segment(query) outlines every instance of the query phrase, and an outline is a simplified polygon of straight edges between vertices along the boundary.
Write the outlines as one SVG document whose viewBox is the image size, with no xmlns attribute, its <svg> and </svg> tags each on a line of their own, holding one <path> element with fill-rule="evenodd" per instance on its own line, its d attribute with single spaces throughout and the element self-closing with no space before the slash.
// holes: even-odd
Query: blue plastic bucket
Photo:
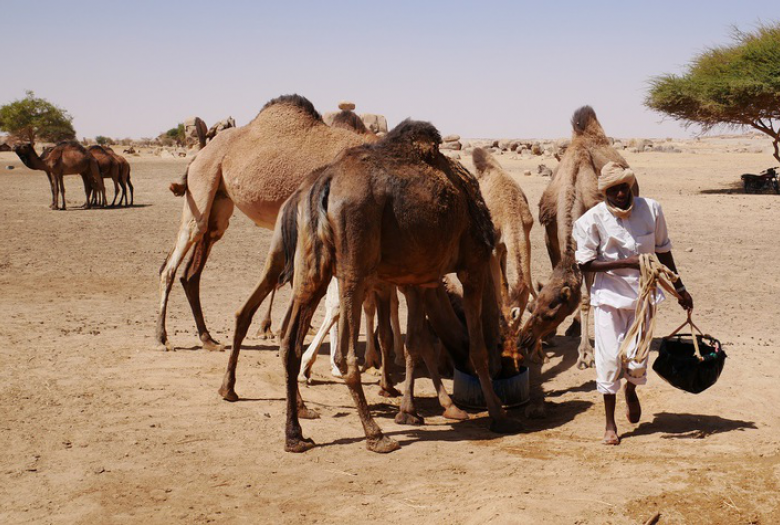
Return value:
<svg viewBox="0 0 780 525">
<path fill-rule="evenodd" d="M 495 392 L 503 406 L 510 408 L 526 404 L 530 399 L 530 381 L 527 367 L 520 367 L 520 371 L 517 375 L 503 379 L 493 379 L 492 383 Z M 486 405 L 480 383 L 478 378 L 454 368 L 453 381 L 453 399 L 456 404 L 465 408 L 480 409 L 485 409 Z"/>
</svg>

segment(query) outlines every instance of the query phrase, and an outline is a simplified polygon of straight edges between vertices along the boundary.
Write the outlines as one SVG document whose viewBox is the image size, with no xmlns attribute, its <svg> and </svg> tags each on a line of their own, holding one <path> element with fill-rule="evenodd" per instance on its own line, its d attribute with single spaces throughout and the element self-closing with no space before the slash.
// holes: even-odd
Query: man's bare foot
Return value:
<svg viewBox="0 0 780 525">
<path fill-rule="evenodd" d="M 641 405 L 638 397 L 636 393 L 635 387 L 629 389 L 628 384 L 624 387 L 624 391 L 627 408 L 626 409 L 626 417 L 630 423 L 635 424 L 639 422 L 641 418 Z"/>
<path fill-rule="evenodd" d="M 602 443 L 605 445 L 616 446 L 620 444 L 620 439 L 617 434 L 615 430 L 609 430 L 609 429 L 605 431 L 604 437 Z"/>
</svg>

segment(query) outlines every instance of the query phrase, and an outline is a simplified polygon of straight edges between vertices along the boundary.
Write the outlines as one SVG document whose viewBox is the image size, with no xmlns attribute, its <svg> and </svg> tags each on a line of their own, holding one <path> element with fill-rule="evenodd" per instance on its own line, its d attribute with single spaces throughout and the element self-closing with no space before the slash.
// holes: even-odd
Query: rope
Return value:
<svg viewBox="0 0 780 525">
<path fill-rule="evenodd" d="M 635 313 L 635 318 L 620 347 L 619 353 L 624 363 L 632 362 L 638 364 L 643 363 L 648 357 L 656 320 L 656 311 L 657 307 L 655 299 L 659 285 L 675 297 L 680 297 L 671 283 L 678 280 L 679 276 L 659 261 L 655 253 L 639 255 L 640 263 L 640 270 L 639 293 Z M 635 356 L 629 358 L 627 354 L 629 347 L 635 339 L 637 343 Z M 644 369 L 633 371 L 640 375 L 644 373 Z M 629 373 L 633 372 L 629 368 Z"/>
</svg>

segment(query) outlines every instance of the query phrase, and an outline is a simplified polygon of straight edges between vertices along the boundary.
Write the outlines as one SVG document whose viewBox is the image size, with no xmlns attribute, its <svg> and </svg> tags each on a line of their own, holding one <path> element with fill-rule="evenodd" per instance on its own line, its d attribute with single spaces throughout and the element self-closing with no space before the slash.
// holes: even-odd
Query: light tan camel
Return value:
<svg viewBox="0 0 780 525">
<path fill-rule="evenodd" d="M 582 294 L 583 276 L 574 258 L 576 244 L 572 236 L 573 223 L 586 211 L 604 199 L 597 189 L 598 175 L 605 164 L 611 161 L 623 167 L 628 167 L 627 161 L 611 146 L 591 106 L 584 106 L 576 111 L 572 118 L 573 134 L 571 143 L 564 154 L 540 200 L 539 220 L 545 228 L 545 241 L 553 269 L 552 277 L 543 287 L 534 302 L 532 313 L 524 325 L 520 336 L 521 346 L 540 356 L 542 339 L 552 334 L 568 315 L 580 307 L 582 321 L 576 320 L 566 335 L 582 335 L 578 350 L 577 366 L 584 369 L 593 365 L 593 351 L 589 337 L 590 287 L 592 276 L 585 276 L 585 290 Z M 541 401 L 535 400 L 538 408 Z"/>
<path fill-rule="evenodd" d="M 205 122 L 199 117 L 190 117 L 185 120 L 184 124 L 185 136 L 185 143 L 188 147 L 197 144 L 199 149 L 203 149 L 207 142 L 206 136 L 208 132 Z"/>
<path fill-rule="evenodd" d="M 121 172 L 121 165 L 116 159 L 114 155 L 99 145 L 88 146 L 87 150 L 98 162 L 102 179 L 111 179 L 114 186 L 114 196 L 110 207 L 115 206 L 119 192 Z M 107 205 L 104 199 L 103 205 Z"/>
<path fill-rule="evenodd" d="M 119 181 L 122 191 L 122 195 L 120 199 L 119 204 L 121 207 L 123 200 L 126 206 L 130 207 L 133 205 L 134 197 L 134 188 L 132 184 L 130 176 L 131 172 L 131 168 L 129 163 L 123 156 L 118 154 L 111 147 L 104 146 L 105 150 L 114 157 L 115 161 L 119 164 Z M 128 186 L 129 187 L 129 199 L 127 193 Z"/>
<path fill-rule="evenodd" d="M 367 437 L 367 449 L 377 452 L 389 452 L 398 448 L 398 443 L 384 435 L 370 414 L 361 385 L 356 350 L 361 307 L 366 293 L 380 280 L 402 287 L 408 303 L 406 388 L 397 423 L 418 423 L 413 401 L 414 365 L 419 355 L 425 360 L 441 402 L 450 401 L 433 362 L 433 337 L 426 323 L 426 310 L 435 300 L 444 274 L 456 271 L 465 291 L 463 302 L 469 337 L 469 358 L 476 369 L 492 420 L 491 429 L 498 432 L 517 432 L 518 425 L 508 418 L 492 388 L 481 316 L 483 292 L 489 278 L 489 260 L 494 246 L 493 225 L 475 179 L 465 169 L 439 153 L 440 133 L 428 123 L 403 121 L 378 144 L 349 149 L 322 170 L 313 174 L 308 188 L 298 194 L 297 202 L 281 221 L 284 259 L 289 263 L 284 274 L 293 276 L 293 302 L 287 314 L 280 351 L 285 365 L 287 392 L 286 450 L 300 453 L 312 447 L 314 442 L 303 437 L 298 417 L 310 415 L 301 400 L 297 381 L 302 345 L 312 316 L 334 272 L 340 288 L 339 350 L 337 361 L 354 400 Z M 221 394 L 234 394 L 235 366 L 245 325 L 269 284 L 262 281 L 239 313 L 233 350 Z M 389 319 L 380 309 L 377 317 Z"/>
<path fill-rule="evenodd" d="M 14 151 L 26 167 L 35 170 L 45 171 L 50 182 L 52 197 L 51 209 L 59 209 L 59 195 L 62 199 L 62 210 L 66 210 L 65 191 L 63 176 L 75 174 L 81 175 L 84 186 L 85 196 L 84 208 L 90 209 L 90 195 L 94 188 L 96 192 L 101 192 L 105 200 L 105 191 L 97 162 L 80 143 L 73 141 L 64 141 L 51 148 L 44 157 L 38 156 L 32 144 L 19 144 L 14 147 Z"/>
<path fill-rule="evenodd" d="M 526 196 L 518 183 L 506 172 L 492 155 L 483 148 L 475 148 L 471 154 L 482 195 L 490 211 L 495 230 L 496 245 L 491 262 L 494 285 L 498 286 L 497 295 L 502 298 L 505 315 L 514 307 L 518 307 L 521 313 L 525 310 L 530 295 L 536 296 L 531 277 L 531 255 L 530 232 L 533 225 L 533 219 Z"/>
<path fill-rule="evenodd" d="M 176 271 L 190 248 L 194 246 L 194 250 L 186 265 L 181 281 L 194 316 L 203 347 L 209 350 L 224 349 L 208 333 L 200 304 L 199 282 L 211 248 L 224 234 L 235 206 L 259 226 L 273 230 L 281 205 L 313 170 L 326 164 L 345 148 L 358 145 L 374 139 L 369 135 L 359 135 L 349 130 L 328 127 L 310 102 L 299 95 L 287 95 L 271 100 L 247 126 L 223 130 L 199 153 L 188 167 L 184 181 L 170 185 L 174 194 L 186 196 L 181 223 L 174 248 L 165 259 L 160 272 L 160 289 L 161 295 L 155 340 L 167 349 L 173 348 L 167 337 L 165 323 L 167 301 Z"/>
</svg>

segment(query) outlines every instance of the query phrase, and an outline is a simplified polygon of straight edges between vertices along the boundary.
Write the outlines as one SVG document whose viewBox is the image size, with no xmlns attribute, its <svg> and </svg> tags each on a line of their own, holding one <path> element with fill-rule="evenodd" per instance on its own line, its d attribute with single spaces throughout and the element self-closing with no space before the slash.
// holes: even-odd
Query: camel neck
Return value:
<svg viewBox="0 0 780 525">
<path fill-rule="evenodd" d="M 22 154 L 18 151 L 16 152 L 18 156 L 25 166 L 30 169 L 47 171 L 47 167 L 43 161 L 39 156 L 35 150 L 31 147 L 30 152 L 26 154 Z"/>
</svg>

